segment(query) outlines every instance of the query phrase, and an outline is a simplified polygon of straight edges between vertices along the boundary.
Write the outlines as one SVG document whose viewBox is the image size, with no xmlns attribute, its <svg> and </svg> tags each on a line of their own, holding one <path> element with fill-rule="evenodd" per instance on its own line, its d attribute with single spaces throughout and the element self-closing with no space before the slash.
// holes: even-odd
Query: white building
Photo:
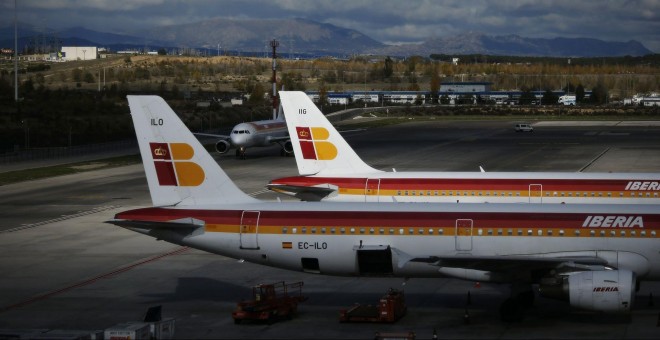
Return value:
<svg viewBox="0 0 660 340">
<path fill-rule="evenodd" d="M 66 61 L 83 60 L 93 60 L 98 58 L 98 51 L 97 47 L 86 46 L 80 47 L 65 47 L 63 46 L 61 50 L 62 52 L 62 60 Z"/>
</svg>

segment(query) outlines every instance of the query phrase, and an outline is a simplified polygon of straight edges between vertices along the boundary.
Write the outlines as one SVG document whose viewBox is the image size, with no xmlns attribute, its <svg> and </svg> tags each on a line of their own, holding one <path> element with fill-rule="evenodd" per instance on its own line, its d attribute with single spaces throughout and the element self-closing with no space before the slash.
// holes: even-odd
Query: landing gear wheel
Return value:
<svg viewBox="0 0 660 340">
<path fill-rule="evenodd" d="M 240 149 L 236 149 L 236 154 L 235 152 L 236 159 L 246 159 L 245 153 L 245 149 L 239 148 Z"/>
</svg>

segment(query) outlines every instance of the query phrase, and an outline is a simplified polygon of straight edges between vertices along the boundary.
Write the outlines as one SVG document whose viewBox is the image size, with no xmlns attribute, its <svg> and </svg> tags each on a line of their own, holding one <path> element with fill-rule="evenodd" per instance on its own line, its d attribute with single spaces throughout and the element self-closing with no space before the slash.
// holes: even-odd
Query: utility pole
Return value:
<svg viewBox="0 0 660 340">
<path fill-rule="evenodd" d="M 15 102 L 18 103 L 18 67 L 17 36 L 17 0 L 15 0 L 14 24 L 15 32 L 14 57 L 14 65 L 15 85 Z"/>
<path fill-rule="evenodd" d="M 273 114 L 273 119 L 277 118 L 278 105 L 278 101 L 276 89 L 277 84 L 276 83 L 276 59 L 277 57 L 276 50 L 280 43 L 274 39 L 269 43 L 272 48 L 272 92 Z"/>
</svg>

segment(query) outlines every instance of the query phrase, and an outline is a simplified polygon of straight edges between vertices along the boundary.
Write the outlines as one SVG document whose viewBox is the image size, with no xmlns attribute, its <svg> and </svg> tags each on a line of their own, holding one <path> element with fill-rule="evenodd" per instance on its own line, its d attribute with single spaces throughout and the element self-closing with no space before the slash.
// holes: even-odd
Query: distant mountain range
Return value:
<svg viewBox="0 0 660 340">
<path fill-rule="evenodd" d="M 612 42 L 588 38 L 564 38 L 544 39 L 523 37 L 516 35 L 496 36 L 473 32 L 452 36 L 429 39 L 420 44 L 386 45 L 354 30 L 303 19 L 279 19 L 267 20 L 245 19 L 226 19 L 218 18 L 192 24 L 172 25 L 122 35 L 95 31 L 80 27 L 76 27 L 55 32 L 47 29 L 48 33 L 25 24 L 19 25 L 19 50 L 37 37 L 45 41 L 49 37 L 59 40 L 64 45 L 96 45 L 118 50 L 130 48 L 204 48 L 213 50 L 265 53 L 271 50 L 269 43 L 273 38 L 279 40 L 279 54 L 343 56 L 357 54 L 369 54 L 399 56 L 419 55 L 426 57 L 432 54 L 472 54 L 526 56 L 582 57 L 640 56 L 654 53 L 636 41 Z M 13 26 L 0 27 L 0 47 L 13 48 Z"/>
</svg>

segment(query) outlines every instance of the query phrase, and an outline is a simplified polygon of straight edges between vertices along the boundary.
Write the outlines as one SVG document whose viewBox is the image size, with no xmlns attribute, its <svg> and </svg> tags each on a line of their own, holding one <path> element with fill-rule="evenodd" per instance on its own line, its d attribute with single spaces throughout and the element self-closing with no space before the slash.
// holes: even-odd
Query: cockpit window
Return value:
<svg viewBox="0 0 660 340">
<path fill-rule="evenodd" d="M 250 134 L 250 131 L 248 130 L 234 130 L 233 129 L 232 134 Z"/>
</svg>

